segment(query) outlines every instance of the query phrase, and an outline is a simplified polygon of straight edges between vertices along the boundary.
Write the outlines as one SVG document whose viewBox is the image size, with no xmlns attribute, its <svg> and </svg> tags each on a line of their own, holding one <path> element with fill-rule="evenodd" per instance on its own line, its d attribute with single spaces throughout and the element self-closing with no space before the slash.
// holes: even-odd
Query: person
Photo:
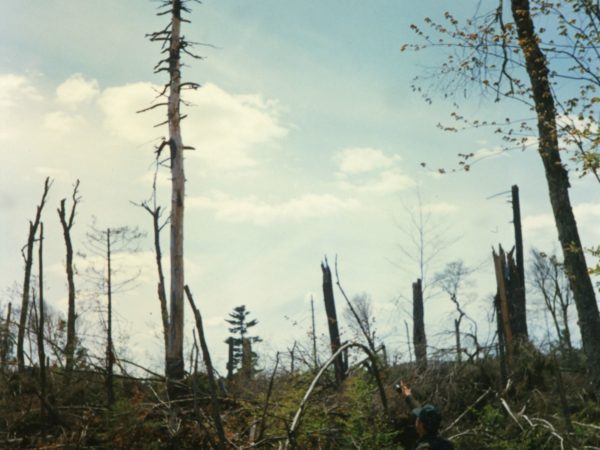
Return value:
<svg viewBox="0 0 600 450">
<path fill-rule="evenodd" d="M 396 389 L 404 396 L 405 400 L 411 409 L 412 414 L 415 418 L 415 427 L 419 439 L 416 444 L 415 450 L 454 450 L 453 444 L 449 441 L 443 438 L 438 435 L 442 417 L 440 411 L 434 406 L 430 404 L 426 404 L 422 406 L 416 401 L 412 395 L 411 388 L 400 380 L 400 384 L 396 385 Z"/>
</svg>

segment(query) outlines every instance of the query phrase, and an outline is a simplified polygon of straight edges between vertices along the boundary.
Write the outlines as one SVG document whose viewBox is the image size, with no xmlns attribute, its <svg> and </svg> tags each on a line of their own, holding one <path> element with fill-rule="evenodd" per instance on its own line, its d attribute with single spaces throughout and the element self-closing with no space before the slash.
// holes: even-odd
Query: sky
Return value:
<svg viewBox="0 0 600 450">
<path fill-rule="evenodd" d="M 332 267 L 337 256 L 341 283 L 350 296 L 365 292 L 372 298 L 377 331 L 393 354 L 408 358 L 404 321 L 410 322 L 411 283 L 419 276 L 417 263 L 405 253 L 413 253 L 414 221 L 420 206 L 427 220 L 426 251 L 440 251 L 428 267 L 428 279 L 458 258 L 478 270 L 464 292 L 467 312 L 480 324 L 481 339 L 485 341 L 491 294 L 495 291 L 491 246 L 512 247 L 514 241 L 508 192 L 514 183 L 520 187 L 526 251 L 535 246 L 551 254 L 558 247 L 542 166 L 535 150 L 500 153 L 498 136 L 484 129 L 448 134 L 435 125 L 449 122 L 453 106 L 436 93 L 430 105 L 411 89 L 412 80 L 442 59 L 441 51 L 400 52 L 401 45 L 414 40 L 409 25 L 444 14 L 439 1 L 402 2 L 378 0 L 371 2 L 348 1 L 208 0 L 196 5 L 183 31 L 203 60 L 187 59 L 183 79 L 200 83 L 200 90 L 186 92 L 186 118 L 181 126 L 184 143 L 196 149 L 186 153 L 185 277 L 203 316 L 212 357 L 224 372 L 228 313 L 243 303 L 260 322 L 253 330 L 264 339 L 257 349 L 265 362 L 297 341 L 307 347 L 310 328 L 310 298 L 314 299 L 318 335 L 324 344 L 326 329 L 319 265 L 325 256 Z M 167 118 L 161 108 L 137 115 L 136 111 L 152 105 L 166 75 L 152 73 L 161 49 L 144 36 L 165 26 L 165 18 L 154 15 L 159 2 L 136 0 L 55 0 L 51 2 L 11 2 L 0 19 L 0 230 L 4 242 L 0 251 L 0 305 L 17 302 L 23 270 L 21 251 L 47 175 L 54 180 L 43 216 L 45 227 L 46 301 L 58 315 L 66 311 L 65 249 L 56 209 L 62 198 L 70 198 L 75 180 L 80 179 L 80 200 L 73 230 L 77 255 L 80 329 L 90 344 L 99 337 L 92 327 L 104 301 L 85 279 L 86 267 L 102 262 L 86 250 L 85 242 L 92 223 L 101 228 L 135 226 L 148 233 L 134 254 L 115 255 L 122 279 L 140 273 L 134 285 L 113 297 L 120 354 L 152 367 L 161 367 L 162 349 L 150 215 L 132 204 L 150 198 L 154 173 L 154 149 L 168 130 L 154 126 Z M 572 175 L 571 196 L 585 246 L 600 242 L 598 184 Z M 445 348 L 453 325 L 452 304 L 440 293 L 427 301 L 425 314 L 431 349 Z M 531 113 L 513 102 L 496 103 L 466 89 L 460 110 L 471 117 L 531 117 Z M 456 167 L 458 153 L 474 152 L 479 161 L 470 172 L 440 174 L 437 169 Z M 162 167 L 157 178 L 159 202 L 168 207 L 170 174 Z M 468 1 L 452 6 L 458 16 L 469 16 L 480 2 Z M 532 297 L 530 309 L 536 327 L 544 323 Z M 186 342 L 191 343 L 191 313 L 186 310 Z M 164 230 L 162 242 L 167 267 L 168 233 Z M 341 317 L 344 301 L 336 290 L 338 313 Z M 344 339 L 352 339 L 348 326 L 343 324 Z"/>
</svg>

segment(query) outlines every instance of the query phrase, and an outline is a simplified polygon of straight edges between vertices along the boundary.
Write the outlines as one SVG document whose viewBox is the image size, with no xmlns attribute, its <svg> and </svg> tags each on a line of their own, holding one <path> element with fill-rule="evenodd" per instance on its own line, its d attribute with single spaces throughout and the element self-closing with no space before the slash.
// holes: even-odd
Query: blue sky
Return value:
<svg viewBox="0 0 600 450">
<path fill-rule="evenodd" d="M 322 305 L 320 260 L 338 254 L 342 281 L 349 294 L 367 292 L 372 296 L 380 332 L 396 352 L 406 354 L 405 334 L 396 328 L 408 319 L 401 297 L 410 295 L 417 268 L 398 249 L 409 241 L 399 228 L 408 223 L 419 192 L 432 224 L 445 228 L 452 243 L 429 269 L 432 274 L 459 257 L 471 266 L 488 261 L 474 279 L 468 311 L 484 323 L 494 285 L 490 253 L 492 245 L 512 246 L 511 211 L 505 197 L 486 199 L 517 184 L 521 187 L 526 244 L 551 251 L 556 242 L 541 165 L 535 152 L 514 152 L 483 160 L 470 172 L 442 176 L 419 165 L 426 160 L 432 168 L 454 166 L 457 153 L 493 154 L 498 149 L 497 137 L 485 129 L 450 135 L 435 128 L 437 123 L 447 121 L 453 106 L 437 99 L 429 106 L 410 90 L 411 79 L 436 63 L 439 52 L 400 53 L 401 44 L 414 40 L 408 26 L 428 15 L 442 15 L 438 1 L 405 2 L 391 1 L 208 1 L 193 7 L 192 24 L 184 27 L 186 37 L 215 47 L 198 47 L 205 61 L 189 61 L 183 76 L 204 86 L 187 97 L 193 104 L 183 125 L 184 142 L 198 149 L 187 154 L 186 279 L 207 322 L 209 344 L 221 364 L 227 332 L 224 317 L 237 305 L 246 304 L 260 323 L 256 330 L 265 340 L 259 351 L 266 355 L 306 337 L 311 295 L 315 298 L 319 333 L 325 333 Z M 164 18 L 154 16 L 155 1 L 55 1 L 12 3 L 0 20 L 0 140 L 3 162 L 0 177 L 1 226 L 6 243 L 0 253 L 0 303 L 16 299 L 11 287 L 22 278 L 20 251 L 46 175 L 55 179 L 45 213 L 47 228 L 48 301 L 58 312 L 65 309 L 64 249 L 55 210 L 61 198 L 68 197 L 74 180 L 80 177 L 82 201 L 74 232 L 80 246 L 94 214 L 102 226 L 137 225 L 149 231 L 149 216 L 129 203 L 149 197 L 152 178 L 153 146 L 166 131 L 151 126 L 164 120 L 161 110 L 137 116 L 134 112 L 152 103 L 154 90 L 166 79 L 151 72 L 160 48 L 144 39 L 144 34 L 163 26 Z M 123 258 L 124 264 L 143 271 L 136 289 L 116 297 L 115 304 L 122 335 L 129 335 L 126 352 L 157 365 L 162 360 L 151 241 L 148 237 L 137 256 Z M 573 180 L 572 196 L 586 246 L 599 243 L 600 235 L 594 226 L 600 216 L 596 185 L 589 180 Z M 451 329 L 451 303 L 440 295 L 430 300 L 425 313 L 434 346 L 443 347 L 444 332 Z M 531 116 L 515 104 L 491 102 L 474 94 L 461 109 L 473 117 Z M 169 197 L 167 171 L 160 172 L 159 196 L 165 205 Z M 461 2 L 459 14 L 467 15 L 478 2 Z M 89 303 L 84 321 L 94 322 L 94 308 Z M 165 232 L 163 249 L 169 248 Z"/>
</svg>

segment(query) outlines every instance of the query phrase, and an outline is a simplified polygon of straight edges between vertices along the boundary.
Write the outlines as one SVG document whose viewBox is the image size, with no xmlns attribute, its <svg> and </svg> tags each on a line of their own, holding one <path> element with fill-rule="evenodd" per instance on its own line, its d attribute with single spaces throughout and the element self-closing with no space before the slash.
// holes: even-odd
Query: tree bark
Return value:
<svg viewBox="0 0 600 450">
<path fill-rule="evenodd" d="M 10 325 L 12 309 L 12 304 L 10 301 L 8 305 L 6 318 L 2 330 L 2 339 L 0 351 L 0 368 L 3 373 L 6 369 L 7 361 L 9 355 L 10 343 L 11 336 L 10 335 Z"/>
<path fill-rule="evenodd" d="M 519 190 L 518 185 L 513 185 L 511 189 L 512 194 L 513 221 L 515 236 L 516 262 L 513 296 L 512 302 L 515 320 L 515 334 L 521 338 L 528 339 L 528 333 L 526 315 L 526 302 L 525 275 L 522 232 Z"/>
<path fill-rule="evenodd" d="M 182 4 L 181 0 L 172 0 L 170 45 L 169 52 L 169 66 L 170 82 L 169 87 L 168 110 L 169 143 L 171 155 L 171 172 L 172 178 L 170 238 L 170 317 L 166 365 L 166 372 L 170 397 L 177 398 L 180 394 L 178 387 L 184 376 L 183 341 L 184 313 L 184 251 L 183 247 L 184 229 L 184 212 L 185 180 L 183 154 L 183 147 L 180 128 L 180 96 L 181 74 L 180 56 L 181 32 L 181 20 Z"/>
<path fill-rule="evenodd" d="M 106 384 L 107 400 L 108 407 L 112 407 L 114 400 L 113 375 L 114 359 L 112 333 L 112 279 L 111 256 L 111 247 L 110 228 L 108 228 L 106 232 L 107 258 L 107 297 L 108 301 L 107 316 L 107 344 L 106 348 L 107 366 Z"/>
<path fill-rule="evenodd" d="M 43 273 L 43 241 L 44 237 L 43 228 L 43 221 L 39 226 L 40 230 L 39 234 L 38 251 L 38 261 L 39 303 L 39 311 L 37 327 L 37 342 L 39 363 L 40 375 L 40 386 L 41 410 L 42 420 L 44 420 L 46 413 L 46 397 L 47 393 L 46 370 L 46 358 L 44 346 L 44 324 L 45 320 L 44 311 L 44 296 Z"/>
<path fill-rule="evenodd" d="M 19 326 L 17 340 L 17 363 L 19 372 L 23 372 L 25 367 L 24 354 L 24 340 L 27 323 L 27 319 L 29 307 L 29 301 L 32 264 L 33 264 L 33 248 L 36 234 L 41 219 L 41 215 L 51 183 L 49 176 L 45 180 L 43 193 L 40 203 L 37 207 L 36 213 L 34 221 L 29 223 L 29 234 L 26 248 L 24 277 L 21 308 Z"/>
<path fill-rule="evenodd" d="M 427 368 L 427 344 L 424 320 L 424 310 L 422 284 L 421 278 L 419 279 L 412 285 L 413 291 L 413 343 L 416 363 L 418 368 L 423 370 Z"/>
<path fill-rule="evenodd" d="M 330 341 L 332 354 L 337 352 L 341 345 L 333 291 L 332 278 L 330 269 L 326 259 L 321 265 L 323 277 L 323 288 L 324 300 L 330 337 Z M 336 382 L 339 387 L 345 378 L 345 368 L 341 354 L 334 360 L 334 366 Z"/>
<path fill-rule="evenodd" d="M 583 347 L 591 375 L 592 388 L 597 401 L 600 402 L 600 317 L 593 287 L 589 274 L 568 192 L 570 186 L 567 172 L 562 163 L 559 148 L 556 119 L 556 108 L 550 85 L 548 64 L 544 54 L 538 44 L 528 0 L 511 0 L 512 13 L 517 29 L 519 41 L 525 60 L 526 68 L 531 84 L 537 119 L 539 139 L 538 150 L 544 166 L 552 208 L 558 233 L 564 256 L 564 264 L 569 277 L 578 313 Z"/>
<path fill-rule="evenodd" d="M 58 211 L 59 218 L 62 226 L 66 249 L 66 261 L 65 265 L 68 285 L 68 303 L 67 326 L 67 333 L 65 349 L 65 370 L 68 375 L 73 369 L 74 363 L 74 356 L 76 344 L 76 331 L 75 324 L 76 320 L 75 303 L 76 292 L 74 281 L 73 254 L 73 249 L 71 237 L 71 229 L 73 225 L 76 207 L 79 201 L 77 194 L 79 184 L 79 180 L 77 180 L 74 187 L 72 198 L 73 203 L 68 218 L 65 204 L 67 199 L 62 199 Z M 65 380 L 70 378 L 67 376 Z"/>
</svg>

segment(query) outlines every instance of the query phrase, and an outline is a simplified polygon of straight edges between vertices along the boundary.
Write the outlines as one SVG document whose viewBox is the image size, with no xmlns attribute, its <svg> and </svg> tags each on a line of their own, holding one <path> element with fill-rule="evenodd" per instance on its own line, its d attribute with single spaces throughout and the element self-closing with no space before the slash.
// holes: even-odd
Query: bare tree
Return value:
<svg viewBox="0 0 600 450">
<path fill-rule="evenodd" d="M 86 248 L 103 262 L 102 267 L 98 267 L 92 264 L 88 269 L 88 278 L 95 282 L 107 299 L 106 324 L 106 385 L 107 403 L 110 407 L 114 402 L 114 391 L 113 387 L 115 356 L 113 340 L 113 294 L 121 292 L 137 279 L 137 274 L 118 281 L 113 280 L 114 274 L 121 270 L 114 266 L 114 256 L 137 250 L 137 242 L 144 235 L 138 229 L 125 226 L 114 228 L 99 229 L 93 224 L 87 234 Z"/>
<path fill-rule="evenodd" d="M 376 337 L 375 322 L 375 318 L 373 312 L 373 308 L 371 296 L 364 292 L 351 297 L 352 310 L 349 305 L 344 311 L 344 316 L 355 336 L 359 337 L 361 336 L 366 337 L 367 343 L 371 351 L 375 352 L 375 341 Z"/>
<path fill-rule="evenodd" d="M 435 275 L 434 280 L 437 285 L 448 295 L 456 310 L 457 316 L 454 321 L 457 361 L 461 363 L 461 358 L 463 351 L 461 340 L 461 325 L 463 318 L 468 317 L 461 304 L 459 296 L 468 276 L 474 272 L 474 270 L 466 266 L 462 260 L 457 260 L 447 264 L 444 270 Z"/>
<path fill-rule="evenodd" d="M 165 367 L 167 367 L 166 357 L 168 353 L 169 319 L 169 315 L 168 311 L 164 272 L 162 262 L 162 253 L 160 235 L 163 228 L 167 225 L 169 218 L 162 220 L 162 215 L 164 211 L 157 203 L 157 198 L 156 181 L 159 162 L 157 158 L 157 165 L 154 177 L 152 189 L 152 195 L 150 199 L 134 205 L 141 207 L 150 214 L 152 218 L 154 247 L 158 278 L 157 291 L 160 307 L 163 331 L 165 362 Z"/>
<path fill-rule="evenodd" d="M 76 313 L 75 302 L 76 292 L 74 280 L 73 246 L 71 236 L 71 231 L 74 221 L 76 208 L 81 199 L 78 195 L 79 180 L 77 180 L 73 188 L 71 209 L 67 217 L 66 204 L 66 199 L 61 199 L 60 206 L 57 210 L 63 231 L 66 249 L 66 258 L 65 267 L 67 276 L 68 290 L 67 336 L 65 350 L 65 358 L 66 360 L 65 369 L 68 374 L 72 371 L 74 363 L 74 356 L 76 344 Z"/>
<path fill-rule="evenodd" d="M 41 218 L 42 211 L 44 207 L 48 193 L 52 183 L 48 176 L 44 183 L 44 187 L 40 203 L 37 207 L 34 220 L 29 222 L 29 233 L 27 242 L 23 256 L 25 264 L 23 288 L 19 326 L 17 341 L 17 361 L 19 373 L 23 371 L 25 367 L 24 352 L 24 340 L 28 319 L 31 273 L 33 261 L 33 250 L 35 239 Z"/>
<path fill-rule="evenodd" d="M 569 281 L 564 271 L 564 268 L 555 255 L 549 256 L 538 250 L 532 248 L 531 255 L 532 259 L 530 265 L 531 284 L 541 295 L 544 301 L 545 307 L 550 314 L 556 332 L 560 347 L 571 356 L 573 350 L 569 320 L 569 308 L 573 304 L 572 293 L 569 285 Z"/>
<path fill-rule="evenodd" d="M 40 386 L 41 408 L 42 418 L 44 418 L 46 411 L 47 382 L 46 365 L 46 357 L 44 343 L 44 327 L 45 319 L 44 290 L 43 267 L 43 251 L 44 231 L 43 222 L 40 222 L 39 227 L 38 254 L 38 263 L 39 301 L 39 307 L 38 320 L 36 326 L 38 356 L 40 373 Z"/>
</svg>

